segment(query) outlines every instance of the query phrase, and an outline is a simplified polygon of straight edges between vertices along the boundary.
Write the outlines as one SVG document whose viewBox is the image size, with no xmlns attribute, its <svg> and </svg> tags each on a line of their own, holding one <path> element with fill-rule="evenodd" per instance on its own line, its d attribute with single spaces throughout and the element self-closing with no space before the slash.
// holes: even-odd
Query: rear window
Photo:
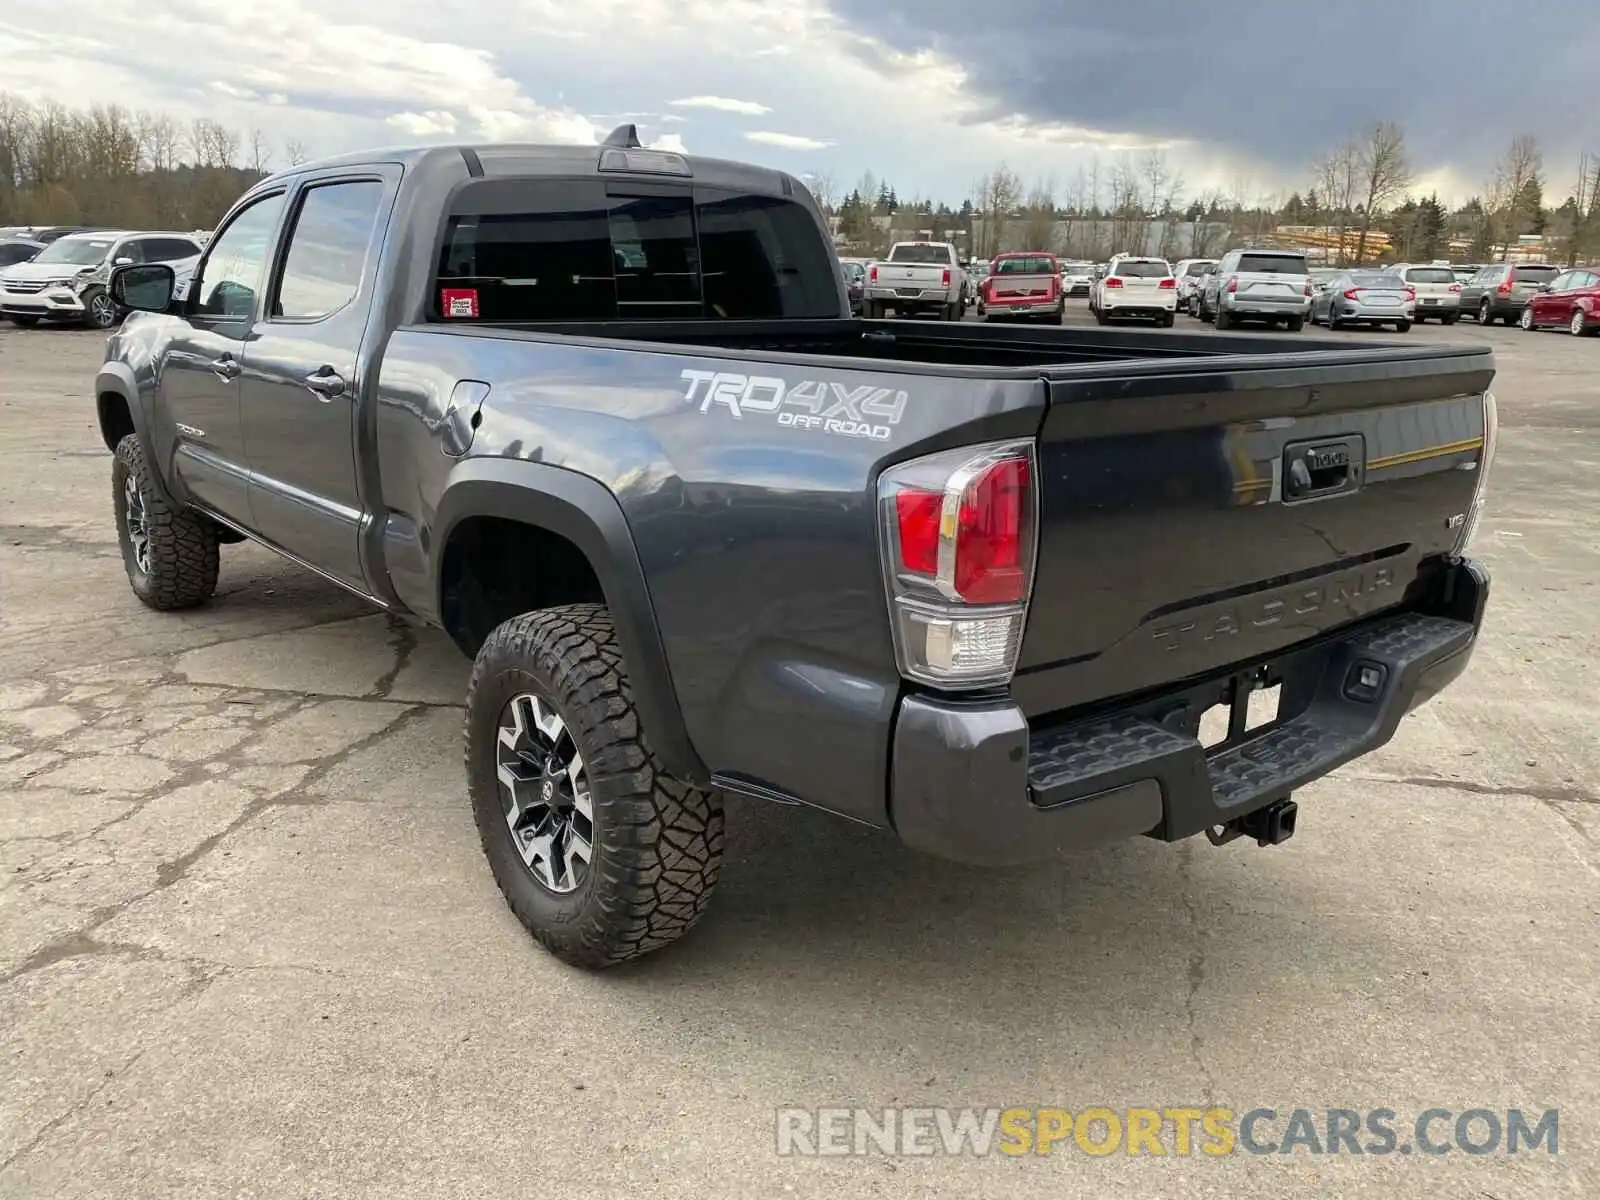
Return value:
<svg viewBox="0 0 1600 1200">
<path fill-rule="evenodd" d="M 950 252 L 945 246 L 937 245 L 908 244 L 894 246 L 887 261 L 895 263 L 948 265 L 950 261 Z"/>
<path fill-rule="evenodd" d="M 785 199 L 709 188 L 669 195 L 629 195 L 626 185 L 566 180 L 494 180 L 464 191 L 450 220 L 438 263 L 435 315 L 498 322 L 706 319 L 734 320 L 837 317 L 840 313 L 837 261 L 806 208 Z"/>
<path fill-rule="evenodd" d="M 1546 266 L 1517 266 L 1514 271 L 1514 281 L 1522 283 L 1533 283 L 1537 284 L 1548 283 L 1556 277 L 1559 271 L 1556 267 Z"/>
<path fill-rule="evenodd" d="M 1237 270 L 1242 273 L 1281 274 L 1306 276 L 1309 270 L 1307 260 L 1300 255 L 1262 254 L 1245 254 L 1241 256 Z"/>
<path fill-rule="evenodd" d="M 1170 269 L 1166 263 L 1157 261 L 1124 261 L 1116 265 L 1113 275 L 1123 278 L 1164 278 L 1170 276 Z"/>
<path fill-rule="evenodd" d="M 1399 288 L 1404 286 L 1404 281 L 1395 273 L 1358 273 L 1351 276 L 1352 281 L 1356 287 L 1375 288 Z"/>
<path fill-rule="evenodd" d="M 1409 282 L 1432 283 L 1455 283 L 1455 273 L 1447 267 L 1417 267 L 1408 269 L 1405 273 L 1405 277 Z"/>
<path fill-rule="evenodd" d="M 1056 269 L 1054 262 L 1049 258 L 1041 256 L 1027 256 L 1029 257 L 1008 258 L 997 260 L 993 272 L 998 275 L 1019 274 L 1053 274 Z"/>
<path fill-rule="evenodd" d="M 1197 262 L 1189 265 L 1186 270 L 1186 277 L 1199 277 L 1210 271 L 1214 268 L 1215 264 L 1210 262 Z"/>
</svg>

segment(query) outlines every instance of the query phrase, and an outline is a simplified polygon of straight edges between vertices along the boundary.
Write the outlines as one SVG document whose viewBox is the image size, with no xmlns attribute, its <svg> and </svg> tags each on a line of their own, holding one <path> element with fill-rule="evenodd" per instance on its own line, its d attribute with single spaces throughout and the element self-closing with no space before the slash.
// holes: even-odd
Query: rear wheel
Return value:
<svg viewBox="0 0 1600 1200">
<path fill-rule="evenodd" d="M 1165 313 L 1159 319 L 1161 327 L 1170 328 L 1175 325 L 1175 313 Z"/>
<path fill-rule="evenodd" d="M 1457 323 L 1459 317 L 1459 313 L 1451 313 L 1441 317 L 1441 323 L 1446 326 L 1452 326 Z"/>
<path fill-rule="evenodd" d="M 1586 315 L 1583 310 L 1576 308 L 1569 323 L 1569 330 L 1572 335 L 1580 337 L 1587 336 L 1592 336 L 1599 330 L 1600 326 L 1591 326 L 1588 322 Z"/>
<path fill-rule="evenodd" d="M 1396 331 L 1399 333 L 1407 333 L 1411 328 L 1412 322 L 1408 321 L 1400 321 L 1396 323 Z"/>
<path fill-rule="evenodd" d="M 1226 330 L 1232 327 L 1234 323 L 1233 318 L 1219 307 L 1216 311 L 1214 320 L 1215 328 L 1220 331 Z"/>
<path fill-rule="evenodd" d="M 1286 327 L 1289 332 L 1299 332 L 1303 330 L 1305 319 L 1300 316 L 1289 317 L 1286 323 Z"/>
<path fill-rule="evenodd" d="M 1477 311 L 1477 322 L 1482 326 L 1487 326 L 1491 324 L 1493 319 L 1490 303 L 1486 298 L 1480 302 Z"/>
<path fill-rule="evenodd" d="M 1518 323 L 1521 329 L 1525 331 L 1534 331 L 1536 327 L 1534 316 L 1531 305 L 1524 307 L 1519 317 Z"/>
<path fill-rule="evenodd" d="M 585 969 L 611 966 L 659 949 L 685 935 L 704 912 L 717 878 L 724 841 L 721 795 L 673 779 L 664 772 L 645 739 L 611 618 L 602 605 L 586 604 L 546 609 L 512 618 L 495 629 L 478 652 L 467 694 L 466 763 L 475 821 L 490 868 L 511 910 L 537 941 L 560 960 Z"/>
<path fill-rule="evenodd" d="M 1104 309 L 1096 308 L 1095 313 L 1096 320 L 1098 324 L 1103 326 L 1108 324 L 1109 319 Z"/>
</svg>

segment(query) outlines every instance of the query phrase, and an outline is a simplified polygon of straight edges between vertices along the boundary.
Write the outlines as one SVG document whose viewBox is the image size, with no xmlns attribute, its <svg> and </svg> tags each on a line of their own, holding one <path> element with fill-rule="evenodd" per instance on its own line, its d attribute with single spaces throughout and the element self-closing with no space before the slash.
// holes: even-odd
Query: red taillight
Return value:
<svg viewBox="0 0 1600 1200">
<path fill-rule="evenodd" d="M 951 272 L 949 268 L 945 268 L 942 273 L 942 283 L 945 287 L 949 285 L 951 278 Z"/>
<path fill-rule="evenodd" d="M 1412 287 L 1407 287 L 1404 291 L 1404 296 L 1407 301 L 1414 301 L 1416 297 L 1416 290 Z"/>
<path fill-rule="evenodd" d="M 1167 278 L 1160 281 L 1159 286 L 1160 289 L 1176 289 L 1176 281 L 1171 278 Z"/>
<path fill-rule="evenodd" d="M 1460 293 L 1462 290 L 1462 286 L 1458 283 L 1453 283 L 1448 288 L 1449 293 Z"/>
<path fill-rule="evenodd" d="M 1363 289 L 1353 288 L 1344 291 L 1342 294 L 1344 298 L 1354 301 L 1359 299 Z"/>
<path fill-rule="evenodd" d="M 1104 286 L 1111 288 L 1119 288 L 1123 286 L 1122 281 L 1116 277 L 1107 277 L 1104 281 Z"/>
<path fill-rule="evenodd" d="M 1511 293 L 1513 289 L 1512 281 L 1508 280 L 1499 284 L 1496 290 L 1500 295 L 1507 295 Z"/>
<path fill-rule="evenodd" d="M 1309 297 L 1314 295 L 1314 288 L 1309 280 L 1304 286 L 1303 293 L 1305 296 Z"/>
<path fill-rule="evenodd" d="M 1230 278 L 1226 286 L 1225 291 L 1229 293 L 1236 293 L 1238 289 L 1238 282 L 1236 278 Z"/>
<path fill-rule="evenodd" d="M 932 576 L 937 573 L 943 493 L 906 490 L 898 493 L 894 497 L 898 527 L 900 564 L 905 570 L 922 575 Z"/>
<path fill-rule="evenodd" d="M 886 468 L 877 485 L 883 517 L 885 574 L 890 596 L 897 656 L 903 675 L 941 687 L 966 687 L 1008 682 L 1015 668 L 1033 575 L 1036 501 L 1033 489 L 1033 445 L 1025 440 L 947 451 Z"/>
<path fill-rule="evenodd" d="M 877 282 L 878 278 L 878 269 L 875 264 L 870 267 L 869 277 L 871 282 Z"/>
</svg>

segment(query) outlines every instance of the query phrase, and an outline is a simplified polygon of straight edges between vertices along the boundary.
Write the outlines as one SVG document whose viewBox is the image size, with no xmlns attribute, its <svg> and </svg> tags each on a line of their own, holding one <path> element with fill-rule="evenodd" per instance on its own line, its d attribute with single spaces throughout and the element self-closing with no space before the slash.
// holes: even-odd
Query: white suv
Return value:
<svg viewBox="0 0 1600 1200">
<path fill-rule="evenodd" d="M 1103 325 L 1112 320 L 1129 318 L 1153 320 L 1165 327 L 1174 326 L 1177 301 L 1177 283 L 1166 259 L 1133 255 L 1116 255 L 1109 262 L 1105 273 L 1094 285 L 1088 301 L 1098 323 Z"/>
</svg>

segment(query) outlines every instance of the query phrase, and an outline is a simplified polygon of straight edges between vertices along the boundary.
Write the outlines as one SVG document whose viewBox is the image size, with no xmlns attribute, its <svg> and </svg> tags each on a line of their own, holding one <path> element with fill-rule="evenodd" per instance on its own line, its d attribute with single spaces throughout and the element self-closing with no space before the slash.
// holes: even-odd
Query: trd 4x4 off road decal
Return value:
<svg viewBox="0 0 1600 1200">
<path fill-rule="evenodd" d="M 836 382 L 804 381 L 791 385 L 781 378 L 686 369 L 680 375 L 687 384 L 685 403 L 699 402 L 699 412 L 709 413 L 713 406 L 724 406 L 736 420 L 748 414 L 773 415 L 780 426 L 881 441 L 888 440 L 908 405 L 906 391 L 868 385 L 853 388 Z"/>
</svg>

